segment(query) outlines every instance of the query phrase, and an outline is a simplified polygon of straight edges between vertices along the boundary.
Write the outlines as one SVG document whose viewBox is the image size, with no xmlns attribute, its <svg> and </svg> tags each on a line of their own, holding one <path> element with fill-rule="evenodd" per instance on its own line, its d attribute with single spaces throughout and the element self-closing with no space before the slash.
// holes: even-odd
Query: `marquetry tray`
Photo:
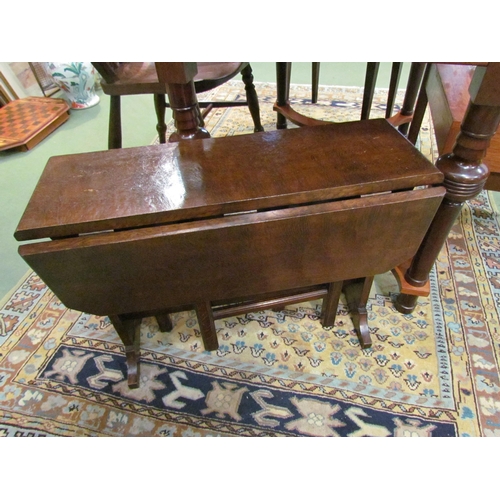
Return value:
<svg viewBox="0 0 500 500">
<path fill-rule="evenodd" d="M 69 118 L 69 105 L 62 99 L 38 97 L 26 97 L 26 98 L 15 100 L 0 108 L 0 151 L 15 148 L 24 151 L 31 149 L 46 137 Z"/>
</svg>

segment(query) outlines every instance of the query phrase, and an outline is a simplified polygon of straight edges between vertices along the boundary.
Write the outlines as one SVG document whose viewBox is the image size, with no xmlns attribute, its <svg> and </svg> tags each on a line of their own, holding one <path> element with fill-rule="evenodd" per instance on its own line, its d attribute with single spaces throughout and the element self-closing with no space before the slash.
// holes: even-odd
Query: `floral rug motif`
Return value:
<svg viewBox="0 0 500 500">
<path fill-rule="evenodd" d="M 216 321 L 220 346 L 217 352 L 204 352 L 195 314 L 192 310 L 172 315 L 174 331 L 161 333 L 154 317 L 143 320 L 141 332 L 141 387 L 132 390 L 126 385 L 124 348 L 108 319 L 66 309 L 33 272 L 0 305 L 0 436 L 481 436 L 500 436 L 499 325 L 500 289 L 500 231 L 498 211 L 489 193 L 484 190 L 476 200 L 466 203 L 432 272 L 430 297 L 420 298 L 414 313 L 402 316 L 391 304 L 398 287 L 391 273 L 376 277 L 369 305 L 369 322 L 374 346 L 361 350 L 343 296 L 334 328 L 323 328 L 319 321 L 320 301 L 289 306 L 281 312 L 264 311 Z M 359 119 L 362 93 L 356 88 L 321 87 L 318 105 L 310 105 L 310 87 L 292 85 L 293 107 L 316 118 L 340 121 Z M 213 137 L 252 132 L 253 126 L 247 108 L 214 109 L 205 122 Z M 274 130 L 276 115 L 272 110 L 276 88 L 271 84 L 256 84 L 265 130 Z M 245 98 L 241 82 L 231 82 L 211 92 L 210 98 L 228 99 Z M 419 138 L 421 150 L 432 159 L 436 151 L 429 119 Z M 371 117 L 384 116 L 386 91 L 377 90 Z"/>
</svg>

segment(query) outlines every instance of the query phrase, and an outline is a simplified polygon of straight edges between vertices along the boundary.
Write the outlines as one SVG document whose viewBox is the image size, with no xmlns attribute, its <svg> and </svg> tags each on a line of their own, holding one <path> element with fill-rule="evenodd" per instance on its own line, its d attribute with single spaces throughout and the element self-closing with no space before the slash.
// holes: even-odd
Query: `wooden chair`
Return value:
<svg viewBox="0 0 500 500">
<path fill-rule="evenodd" d="M 393 115 L 395 100 L 403 64 L 395 61 L 392 65 L 385 117 L 405 135 L 408 130 L 408 124 L 411 120 L 418 92 L 423 76 L 424 66 L 419 63 L 413 63 L 411 67 L 404 101 L 401 109 L 397 114 Z M 299 113 L 292 108 L 289 101 L 290 80 L 292 63 L 277 63 L 277 100 L 274 107 L 278 114 L 277 121 L 277 129 L 285 129 L 287 120 L 299 126 L 323 125 L 324 121 L 313 119 Z M 369 119 L 380 63 L 376 62 L 368 62 L 366 72 L 360 120 Z M 317 103 L 318 98 L 320 62 L 312 62 L 312 81 L 311 104 Z"/>
<path fill-rule="evenodd" d="M 170 107 L 165 98 L 166 92 L 165 84 L 159 81 L 156 69 L 155 63 L 149 62 L 119 63 L 109 62 L 96 62 L 92 63 L 103 79 L 101 83 L 104 93 L 111 96 L 110 112 L 108 149 L 122 148 L 120 99 L 122 95 L 145 94 L 153 94 L 158 123 L 157 127 L 160 143 L 166 143 L 165 108 Z M 211 90 L 234 78 L 237 74 L 241 74 L 245 85 L 246 101 L 214 102 L 200 102 L 199 107 L 203 109 L 198 118 L 202 128 L 204 118 L 213 107 L 248 106 L 253 119 L 255 132 L 263 131 L 260 119 L 260 113 L 258 99 L 253 82 L 253 76 L 250 64 L 238 62 L 224 63 L 203 62 L 197 63 L 198 72 L 194 80 L 196 94 Z"/>
</svg>

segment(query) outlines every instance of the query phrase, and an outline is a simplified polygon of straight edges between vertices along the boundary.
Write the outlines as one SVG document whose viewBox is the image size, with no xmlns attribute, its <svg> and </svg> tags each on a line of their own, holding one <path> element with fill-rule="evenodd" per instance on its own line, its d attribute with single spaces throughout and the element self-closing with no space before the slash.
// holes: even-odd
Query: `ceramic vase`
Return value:
<svg viewBox="0 0 500 500">
<path fill-rule="evenodd" d="M 96 95 L 95 91 L 96 71 L 90 62 L 47 62 L 47 70 L 55 82 L 57 86 L 63 90 L 65 97 L 72 109 L 85 109 L 96 105 L 99 101 L 99 96 Z"/>
</svg>

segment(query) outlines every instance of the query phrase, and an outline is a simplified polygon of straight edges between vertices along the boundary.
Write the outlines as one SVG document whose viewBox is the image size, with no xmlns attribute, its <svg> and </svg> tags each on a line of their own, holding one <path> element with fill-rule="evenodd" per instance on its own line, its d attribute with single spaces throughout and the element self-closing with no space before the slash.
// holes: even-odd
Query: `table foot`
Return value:
<svg viewBox="0 0 500 500">
<path fill-rule="evenodd" d="M 374 277 L 373 276 L 355 280 L 351 280 L 344 285 L 344 291 L 347 303 L 360 344 L 363 349 L 368 348 L 372 346 L 372 341 L 369 330 L 366 305 L 368 301 L 371 287 L 372 286 Z"/>
<path fill-rule="evenodd" d="M 139 368 L 140 346 L 140 334 L 141 318 L 128 317 L 127 315 L 112 315 L 110 319 L 125 347 L 127 371 L 127 379 L 130 389 L 139 387 Z"/>
</svg>

